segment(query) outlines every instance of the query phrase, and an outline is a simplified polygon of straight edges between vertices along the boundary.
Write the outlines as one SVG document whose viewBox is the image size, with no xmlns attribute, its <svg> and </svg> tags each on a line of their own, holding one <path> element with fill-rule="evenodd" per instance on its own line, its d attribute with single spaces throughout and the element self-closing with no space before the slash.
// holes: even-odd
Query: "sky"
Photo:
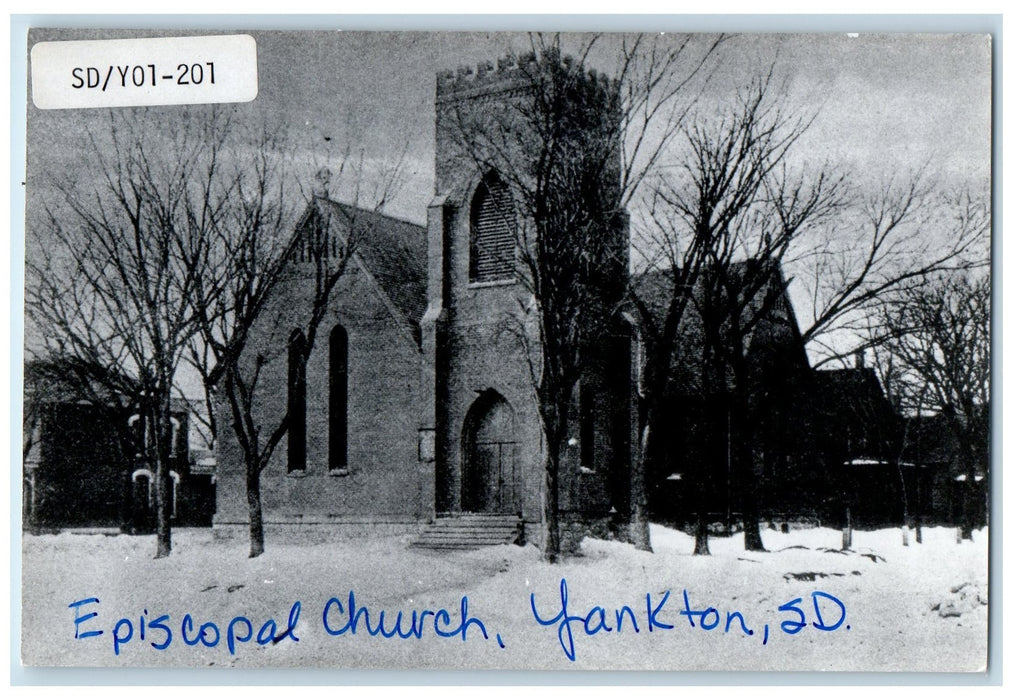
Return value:
<svg viewBox="0 0 1013 700">
<path fill-rule="evenodd" d="M 773 66 L 787 113 L 815 117 L 795 152 L 799 163 L 836 163 L 862 188 L 923 167 L 943 187 L 988 187 L 991 165 L 991 45 L 988 36 L 967 34 L 822 34 L 732 34 L 707 66 L 707 81 L 693 84 L 700 109 L 717 111 L 728 106 L 736 90 Z M 252 32 L 258 49 L 259 93 L 254 101 L 230 107 L 240 122 L 284 129 L 294 168 L 305 182 L 347 148 L 362 153 L 367 171 L 379 174 L 403 157 L 403 184 L 386 213 L 422 224 L 434 192 L 434 99 L 437 73 L 528 49 L 532 40 L 525 34 L 468 33 Z M 109 110 L 39 110 L 29 101 L 27 109 L 28 182 L 27 256 L 38 243 L 32 231 L 46 205 L 56 196 L 49 183 L 52 177 L 73 179 L 86 186 L 94 176 L 87 164 L 88 134 L 101 134 L 108 124 Z M 176 35 L 181 32 L 102 32 L 91 30 L 45 30 L 30 34 L 29 45 L 40 40 Z M 597 41 L 589 63 L 609 73 L 624 35 L 604 35 Z M 577 51 L 588 39 L 587 35 L 564 35 L 563 49 Z M 689 46 L 691 56 L 713 39 L 713 35 L 696 35 Z M 153 108 L 171 118 L 180 107 Z M 681 35 L 658 35 L 658 41 L 680 41 Z"/>
<path fill-rule="evenodd" d="M 749 34 L 732 36 L 709 67 L 711 77 L 702 91 L 701 104 L 719 106 L 752 76 L 772 65 L 785 84 L 785 102 L 800 114 L 817 114 L 800 150 L 809 158 L 836 161 L 872 180 L 892 171 L 926 164 L 947 181 L 986 181 L 990 170 L 991 62 L 989 38 L 979 35 L 942 35 Z M 433 191 L 435 81 L 437 72 L 495 59 L 510 50 L 523 51 L 530 43 L 528 35 L 473 33 L 251 32 L 257 41 L 260 89 L 254 102 L 235 106 L 237 115 L 248 122 L 281 125 L 310 173 L 349 144 L 378 169 L 397 160 L 406 145 L 405 172 L 408 178 L 393 209 L 393 214 L 421 223 Z M 83 126 L 101 124 L 107 110 L 38 110 L 28 105 L 29 177 L 55 169 L 79 167 Z M 607 35 L 600 40 L 592 59 L 608 72 L 620 35 Z M 35 34 L 30 38 L 94 38 L 103 34 L 73 31 L 58 35 Z M 587 36 L 566 35 L 563 45 L 577 49 Z M 696 40 L 701 47 L 708 37 L 700 34 Z"/>
</svg>

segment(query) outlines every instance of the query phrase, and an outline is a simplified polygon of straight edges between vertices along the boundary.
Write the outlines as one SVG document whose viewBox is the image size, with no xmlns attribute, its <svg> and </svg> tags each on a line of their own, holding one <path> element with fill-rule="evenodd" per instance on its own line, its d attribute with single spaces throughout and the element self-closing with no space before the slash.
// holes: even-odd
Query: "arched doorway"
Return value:
<svg viewBox="0 0 1013 700">
<path fill-rule="evenodd" d="M 467 512 L 520 513 L 522 496 L 520 466 L 517 462 L 518 445 L 516 441 L 514 413 L 508 402 L 497 392 L 489 390 L 481 394 L 469 410 L 464 423 L 462 441 L 462 486 L 461 499 L 462 509 Z"/>
</svg>

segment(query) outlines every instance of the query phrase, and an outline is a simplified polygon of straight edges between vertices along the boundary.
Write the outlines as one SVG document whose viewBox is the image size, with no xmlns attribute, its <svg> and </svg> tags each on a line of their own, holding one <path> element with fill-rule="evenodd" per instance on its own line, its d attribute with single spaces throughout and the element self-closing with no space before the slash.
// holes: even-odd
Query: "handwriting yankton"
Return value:
<svg viewBox="0 0 1013 700">
<path fill-rule="evenodd" d="M 639 635 L 643 627 L 649 633 L 674 629 L 676 625 L 666 617 L 665 609 L 672 591 L 666 591 L 654 599 L 650 593 L 645 594 L 645 606 L 641 617 L 628 605 L 609 609 L 596 605 L 583 615 L 570 612 L 567 580 L 562 578 L 559 587 L 559 612 L 550 618 L 539 613 L 534 592 L 530 595 L 531 611 L 538 625 L 549 627 L 556 626 L 560 645 L 569 661 L 576 661 L 574 631 L 581 632 L 590 637 L 600 633 L 622 633 L 624 629 Z M 846 612 L 844 603 L 830 594 L 820 591 L 813 591 L 812 598 L 814 621 L 807 623 L 805 612 L 801 606 L 801 597 L 777 607 L 779 612 L 790 613 L 795 619 L 781 620 L 780 627 L 785 634 L 795 635 L 808 625 L 817 630 L 827 632 L 837 630 L 844 624 Z M 690 628 L 708 631 L 719 628 L 722 614 L 714 607 L 695 609 L 691 606 L 688 591 L 682 590 L 683 608 L 676 613 L 687 620 Z M 723 631 L 727 633 L 734 631 L 748 637 L 754 636 L 755 630 L 747 626 L 744 615 L 738 610 L 725 613 Z M 821 608 L 821 600 L 824 605 L 831 603 L 838 608 L 838 619 L 829 624 L 824 617 L 826 610 Z M 768 645 L 770 624 L 763 624 L 762 645 Z"/>
</svg>

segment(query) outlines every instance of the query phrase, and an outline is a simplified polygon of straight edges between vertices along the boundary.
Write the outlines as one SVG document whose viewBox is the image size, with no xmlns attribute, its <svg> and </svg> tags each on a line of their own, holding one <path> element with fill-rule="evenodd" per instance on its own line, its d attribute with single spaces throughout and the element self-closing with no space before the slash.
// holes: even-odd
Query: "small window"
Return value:
<svg viewBox="0 0 1013 700">
<path fill-rule="evenodd" d="M 294 330 L 290 336 L 288 348 L 288 416 L 289 420 L 288 437 L 288 472 L 304 472 L 306 468 L 306 382 L 305 337 L 301 330 Z"/>
<path fill-rule="evenodd" d="M 516 223 L 509 190 L 494 172 L 485 177 L 476 190 L 471 209 L 470 268 L 470 281 L 476 283 L 515 279 L 515 275 Z"/>
<path fill-rule="evenodd" d="M 131 440 L 131 445 L 134 450 L 134 455 L 135 459 L 141 459 L 144 455 L 147 446 L 146 439 L 145 421 L 140 414 L 134 414 L 129 417 L 128 422 L 129 435 Z"/>
</svg>

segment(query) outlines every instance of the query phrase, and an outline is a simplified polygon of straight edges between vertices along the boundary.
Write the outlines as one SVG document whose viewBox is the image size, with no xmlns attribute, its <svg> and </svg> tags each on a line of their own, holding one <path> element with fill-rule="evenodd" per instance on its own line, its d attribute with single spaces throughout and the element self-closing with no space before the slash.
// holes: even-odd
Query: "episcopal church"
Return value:
<svg viewBox="0 0 1013 700">
<path fill-rule="evenodd" d="M 543 439 L 528 354 L 537 335 L 535 304 L 518 274 L 518 227 L 505 179 L 468 150 L 461 124 L 494 129 L 488 118 L 500 107 L 531 103 L 530 56 L 439 75 L 436 92 L 436 192 L 424 227 L 343 205 L 320 193 L 304 214 L 295 233 L 290 263 L 295 271 L 281 284 L 253 334 L 249 352 L 278 359 L 264 364 L 259 405 L 264 425 L 276 424 L 288 411 L 290 428 L 260 480 L 266 533 L 282 529 L 331 535 L 370 532 L 416 532 L 427 523 L 465 513 L 505 514 L 515 518 L 529 541 L 540 542 L 544 492 Z M 575 395 L 568 441 L 560 465 L 559 499 L 565 546 L 591 529 L 622 531 L 630 506 L 629 468 L 636 448 L 636 354 L 632 326 L 618 317 L 608 339 L 588 352 L 587 371 Z M 308 361 L 300 361 L 303 323 L 312 297 L 312 274 L 299 274 L 314 236 L 346 236 L 353 221 L 359 232 L 355 253 L 335 290 Z M 248 520 L 243 460 L 231 431 L 223 431 L 218 463 L 215 527 L 220 534 L 245 529 Z M 629 237 L 623 216 L 619 224 L 606 226 L 610 257 L 602 307 L 617 308 L 626 283 Z M 585 109 L 615 109 L 608 81 L 582 72 L 574 98 Z M 583 120 L 572 138 L 593 145 L 603 141 L 593 130 L 614 127 L 607 118 Z M 529 136 L 520 125 L 512 137 L 518 145 Z M 618 177 L 618 161 L 601 177 Z"/>
</svg>

